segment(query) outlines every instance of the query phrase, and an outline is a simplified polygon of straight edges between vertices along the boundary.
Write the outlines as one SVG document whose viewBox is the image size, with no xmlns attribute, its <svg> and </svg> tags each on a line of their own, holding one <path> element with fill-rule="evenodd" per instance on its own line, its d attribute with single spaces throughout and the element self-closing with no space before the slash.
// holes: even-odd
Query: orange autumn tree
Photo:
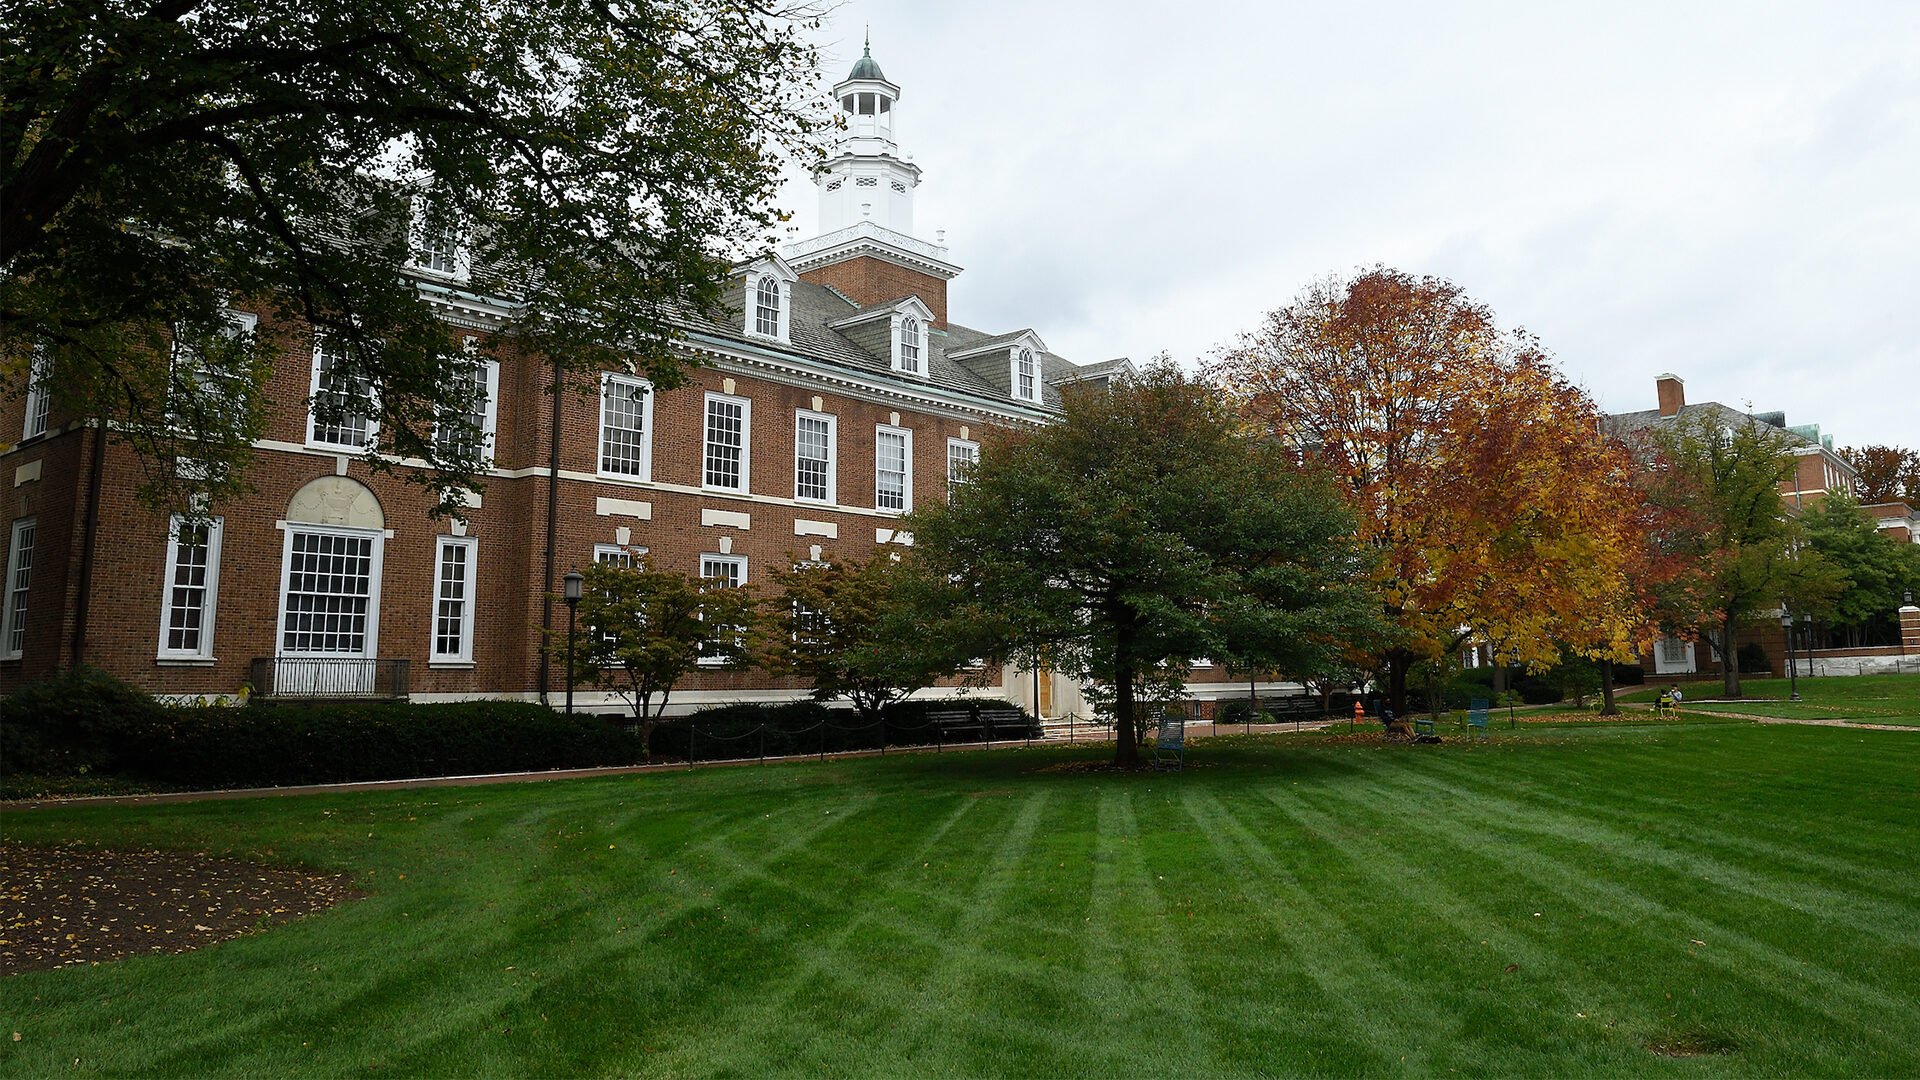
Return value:
<svg viewBox="0 0 1920 1080">
<path fill-rule="evenodd" d="M 1650 622 L 1630 579 L 1635 537 L 1632 522 L 1638 500 L 1625 450 L 1602 435 L 1594 403 L 1559 374 L 1532 335 L 1499 329 L 1492 312 L 1449 281 L 1376 266 L 1350 279 L 1322 279 L 1215 360 L 1210 372 L 1238 403 L 1247 422 L 1332 470 L 1361 521 L 1361 539 L 1379 552 L 1375 585 L 1398 639 L 1374 659 L 1385 672 L 1391 704 L 1405 713 L 1407 671 L 1416 661 L 1450 656 L 1471 640 L 1486 640 L 1503 659 L 1537 668 L 1556 662 L 1563 646 L 1593 658 L 1627 660 L 1634 644 L 1650 638 Z"/>
</svg>

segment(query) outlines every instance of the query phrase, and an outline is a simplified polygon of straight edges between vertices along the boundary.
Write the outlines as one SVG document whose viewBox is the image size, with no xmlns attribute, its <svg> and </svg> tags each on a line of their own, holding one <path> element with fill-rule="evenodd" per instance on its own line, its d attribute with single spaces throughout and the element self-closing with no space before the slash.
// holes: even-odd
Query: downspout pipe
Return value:
<svg viewBox="0 0 1920 1080">
<path fill-rule="evenodd" d="M 548 496 L 542 603 L 542 634 L 538 678 L 540 703 L 549 705 L 550 659 L 545 645 L 550 639 L 553 626 L 553 600 L 557 534 L 558 498 L 564 384 L 559 359 L 553 358 L 553 367 L 551 424 L 548 473 Z"/>
<path fill-rule="evenodd" d="M 76 668 L 85 663 L 90 613 L 90 599 L 103 477 L 107 427 L 105 419 L 95 420 L 87 484 L 85 512 L 74 611 L 75 620 L 71 645 L 71 665 Z"/>
</svg>

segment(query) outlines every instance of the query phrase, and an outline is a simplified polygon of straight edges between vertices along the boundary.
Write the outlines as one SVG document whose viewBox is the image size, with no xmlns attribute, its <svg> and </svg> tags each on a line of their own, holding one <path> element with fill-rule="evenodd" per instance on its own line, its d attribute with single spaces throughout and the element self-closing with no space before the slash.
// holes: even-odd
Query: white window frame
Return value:
<svg viewBox="0 0 1920 1080">
<path fill-rule="evenodd" d="M 903 312 L 895 314 L 892 320 L 893 371 L 919 378 L 927 377 L 928 365 L 928 336 L 926 324 L 915 314 Z M 912 346 L 916 354 L 909 366 L 907 354 L 908 343 L 906 333 L 909 326 L 915 329 L 915 339 Z"/>
<path fill-rule="evenodd" d="M 735 587 L 744 586 L 748 580 L 748 562 L 746 556 L 727 553 L 702 552 L 699 557 L 698 572 L 697 579 L 702 582 L 722 580 L 707 574 L 709 563 L 727 563 L 733 565 L 737 572 L 735 584 L 727 587 Z M 697 663 L 702 666 L 717 666 L 725 662 L 725 658 L 704 656 L 697 658 Z M 703 610 L 701 617 L 705 617 Z"/>
<path fill-rule="evenodd" d="M 274 626 L 275 657 L 360 658 L 377 658 L 385 531 L 289 522 L 284 537 L 278 612 Z M 285 644 L 287 606 L 292 567 L 291 560 L 295 536 L 304 533 L 371 539 L 367 601 L 367 621 L 360 653 L 288 651 Z"/>
<path fill-rule="evenodd" d="M 1010 355 L 1011 396 L 1017 400 L 1033 402 L 1039 402 L 1041 395 L 1040 363 L 1038 353 L 1024 344 L 1013 348 Z M 1021 362 L 1023 355 L 1032 366 L 1032 387 L 1030 394 L 1021 394 Z"/>
<path fill-rule="evenodd" d="M 477 610 L 476 583 L 477 537 L 437 536 L 434 548 L 433 575 L 434 586 L 432 606 L 429 615 L 429 649 L 430 665 L 470 665 L 473 659 L 472 648 L 474 623 Z M 465 553 L 462 563 L 464 571 L 459 581 L 462 590 L 459 640 L 456 652 L 450 653 L 441 650 L 440 618 L 442 604 L 449 601 L 444 592 L 449 580 L 444 575 L 446 551 L 451 548 L 463 548 Z"/>
<path fill-rule="evenodd" d="M 451 269 L 436 268 L 431 265 L 426 220 L 430 215 L 431 209 L 429 196 L 417 195 L 411 201 L 409 267 L 414 271 L 443 280 L 465 282 L 471 274 L 471 228 L 456 214 L 447 225 L 454 246 Z"/>
<path fill-rule="evenodd" d="M 497 417 L 497 407 L 499 376 L 499 361 L 477 356 L 472 358 L 477 370 L 483 372 L 485 400 L 482 404 L 480 428 L 478 432 L 480 462 L 489 468 L 493 464 Z M 435 428 L 435 445 L 438 450 L 450 435 L 449 424 L 445 421 L 437 421 Z M 459 421 L 464 423 L 470 416 Z"/>
<path fill-rule="evenodd" d="M 24 399 L 23 431 L 22 441 L 44 435 L 48 428 L 51 398 L 48 386 L 51 379 L 53 364 L 53 352 L 44 344 L 35 345 L 29 364 L 27 392 Z"/>
<path fill-rule="evenodd" d="M 837 504 L 837 419 L 836 415 L 804 410 L 796 410 L 795 435 L 794 496 L 796 501 L 829 505 Z M 824 498 L 802 495 L 800 484 L 800 435 L 802 422 L 808 420 L 825 422 L 827 430 L 826 479 L 826 492 Z"/>
<path fill-rule="evenodd" d="M 612 372 L 602 373 L 596 446 L 596 475 L 603 478 L 651 482 L 652 445 L 655 395 L 650 382 L 644 378 Z M 642 396 L 640 411 L 641 430 L 639 434 L 639 470 L 635 473 L 611 471 L 605 468 L 608 430 L 607 409 L 609 390 L 615 386 L 639 390 Z"/>
<path fill-rule="evenodd" d="M 367 390 L 367 403 L 362 414 L 366 422 L 365 442 L 359 446 L 321 439 L 320 426 L 311 404 L 324 393 L 332 395 L 336 391 L 322 386 L 322 361 L 328 347 L 324 335 L 315 334 L 311 342 L 309 406 L 307 410 L 307 446 L 344 453 L 363 453 L 377 441 L 378 425 L 378 388 L 370 385 Z"/>
<path fill-rule="evenodd" d="M 176 332 L 169 346 L 169 395 L 182 388 L 182 378 L 190 380 L 198 387 L 207 387 L 218 382 L 218 377 L 204 366 L 205 358 L 198 350 L 183 346 Z M 225 313 L 232 327 L 232 336 L 251 335 L 257 330 L 258 315 L 230 309 Z M 170 398 L 166 406 L 170 425 L 177 430 L 182 429 L 181 418 L 174 412 L 174 404 Z M 180 370 L 182 364 L 190 366 L 186 373 Z"/>
<path fill-rule="evenodd" d="M 25 620 L 31 585 L 32 551 L 37 533 L 37 517 L 16 519 L 12 526 L 4 579 L 0 579 L 0 659 L 19 659 L 24 654 Z M 27 534 L 28 539 L 23 552 L 22 534 Z"/>
<path fill-rule="evenodd" d="M 964 448 L 969 452 L 969 464 L 978 466 L 980 444 L 976 441 L 949 437 L 947 441 L 947 482 L 949 491 L 963 482 L 954 473 L 954 450 Z"/>
<path fill-rule="evenodd" d="M 740 396 L 711 392 L 707 392 L 703 398 L 702 421 L 702 452 L 700 458 L 700 471 L 701 487 L 706 490 L 745 494 L 750 491 L 751 423 L 751 400 Z M 738 484 L 730 487 L 709 482 L 707 466 L 708 449 L 712 445 L 711 410 L 715 402 L 727 404 L 737 404 L 741 410 L 741 425 L 739 453 Z"/>
<path fill-rule="evenodd" d="M 913 434 L 911 429 L 884 424 L 876 425 L 875 450 L 875 490 L 874 506 L 878 512 L 890 514 L 905 514 L 913 510 Z M 882 506 L 880 483 L 881 461 L 880 447 L 882 438 L 887 435 L 903 435 L 903 447 L 902 506 L 898 509 Z"/>
<path fill-rule="evenodd" d="M 211 661 L 215 657 L 213 651 L 224 518 L 214 517 L 207 523 L 206 560 L 200 611 L 200 638 L 198 646 L 191 649 L 173 648 L 169 646 L 172 629 L 173 600 L 180 563 L 180 531 L 186 521 L 181 515 L 173 515 L 169 522 L 165 568 L 162 587 L 157 659 L 179 661 Z"/>
<path fill-rule="evenodd" d="M 792 283 L 771 271 L 749 276 L 745 298 L 744 328 L 749 336 L 786 343 L 789 339 Z M 760 291 L 770 283 L 775 290 L 776 302 L 774 309 L 775 330 L 769 333 L 761 329 L 759 318 L 761 306 Z"/>
<path fill-rule="evenodd" d="M 622 568 L 639 568 L 641 557 L 649 554 L 649 548 L 640 545 L 595 544 L 593 548 L 593 562 L 598 565 L 612 565 Z"/>
</svg>

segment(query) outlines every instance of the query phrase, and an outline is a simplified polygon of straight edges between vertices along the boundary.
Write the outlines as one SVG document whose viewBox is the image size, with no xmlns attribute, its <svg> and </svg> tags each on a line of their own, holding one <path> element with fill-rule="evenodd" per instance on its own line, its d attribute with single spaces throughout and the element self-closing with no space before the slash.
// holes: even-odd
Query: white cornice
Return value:
<svg viewBox="0 0 1920 1080">
<path fill-rule="evenodd" d="M 862 221 L 822 236 L 786 245 L 782 253 L 798 273 L 865 255 L 944 279 L 956 277 L 963 269 L 945 259 L 948 249 L 884 227 L 870 221 Z"/>
</svg>

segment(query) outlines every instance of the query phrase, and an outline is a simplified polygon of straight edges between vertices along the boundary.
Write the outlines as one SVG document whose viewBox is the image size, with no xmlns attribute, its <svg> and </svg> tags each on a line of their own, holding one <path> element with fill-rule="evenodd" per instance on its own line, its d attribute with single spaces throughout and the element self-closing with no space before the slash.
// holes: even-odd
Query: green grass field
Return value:
<svg viewBox="0 0 1920 1080">
<path fill-rule="evenodd" d="M 906 756 L 562 782 L 155 806 L 8 811 L 0 828 L 7 844 L 151 845 L 352 872 L 370 896 L 307 920 L 198 951 L 0 979 L 0 1049 L 0 1075 L 1028 1075 L 1241 1074 L 1920 1075 L 1920 742 L 1908 733 L 1727 723 L 1610 725 L 1585 722 L 1427 748 L 1343 743 L 1313 735 L 1195 742 L 1186 773 L 1113 775 L 1037 770 L 1102 756 L 1090 747 Z"/>
<path fill-rule="evenodd" d="M 1790 684 L 1788 679 L 1750 678 L 1742 679 L 1743 702 L 1701 702 L 1696 699 L 1718 697 L 1724 689 L 1720 680 L 1686 684 L 1687 709 L 1794 719 L 1843 719 L 1866 723 L 1920 725 L 1920 675 L 1880 675 L 1825 678 L 1799 678 L 1790 685 L 1801 694 L 1801 702 L 1789 702 Z"/>
</svg>

